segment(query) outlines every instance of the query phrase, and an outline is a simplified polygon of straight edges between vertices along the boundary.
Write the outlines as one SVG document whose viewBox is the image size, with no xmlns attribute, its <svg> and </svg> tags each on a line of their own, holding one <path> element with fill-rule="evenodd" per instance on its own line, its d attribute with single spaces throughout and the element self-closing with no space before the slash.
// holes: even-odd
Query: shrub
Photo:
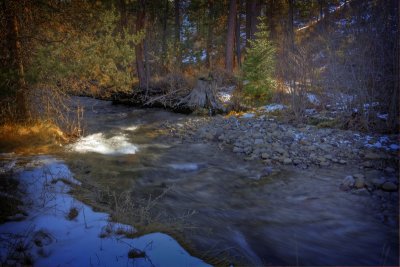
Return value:
<svg viewBox="0 0 400 267">
<path fill-rule="evenodd" d="M 275 82 L 273 78 L 275 70 L 275 47 L 269 39 L 269 31 L 264 23 L 259 23 L 258 30 L 255 34 L 255 40 L 250 40 L 250 47 L 248 50 L 247 56 L 243 64 L 243 79 L 245 82 L 243 87 L 245 95 L 256 100 L 265 101 L 271 98 L 272 89 L 275 87 Z"/>
</svg>

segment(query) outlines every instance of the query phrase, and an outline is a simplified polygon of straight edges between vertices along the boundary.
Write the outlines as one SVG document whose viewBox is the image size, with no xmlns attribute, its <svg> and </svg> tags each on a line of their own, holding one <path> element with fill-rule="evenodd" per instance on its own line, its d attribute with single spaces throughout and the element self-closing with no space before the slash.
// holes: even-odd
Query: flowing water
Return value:
<svg viewBox="0 0 400 267">
<path fill-rule="evenodd" d="M 155 109 L 138 109 L 122 106 L 114 106 L 109 102 L 77 97 L 77 102 L 85 107 L 85 137 L 67 147 L 57 156 L 65 161 L 81 182 L 94 185 L 104 191 L 129 192 L 138 199 L 145 199 L 151 196 L 155 197 L 165 192 L 162 198 L 157 200 L 156 211 L 175 219 L 190 214 L 186 219 L 192 227 L 188 228 L 183 227 L 184 239 L 198 257 L 224 259 L 228 261 L 256 265 L 398 265 L 398 220 L 383 224 L 378 218 L 375 200 L 367 194 L 353 194 L 339 190 L 339 185 L 345 175 L 358 172 L 358 166 L 332 169 L 315 169 L 304 171 L 288 167 L 259 181 L 259 175 L 265 167 L 261 162 L 245 161 L 228 150 L 223 150 L 214 143 L 186 143 L 158 134 L 164 122 L 179 125 L 189 117 Z M 398 198 L 398 194 L 393 194 L 393 198 Z M 190 266 L 200 263 L 195 261 Z"/>
</svg>

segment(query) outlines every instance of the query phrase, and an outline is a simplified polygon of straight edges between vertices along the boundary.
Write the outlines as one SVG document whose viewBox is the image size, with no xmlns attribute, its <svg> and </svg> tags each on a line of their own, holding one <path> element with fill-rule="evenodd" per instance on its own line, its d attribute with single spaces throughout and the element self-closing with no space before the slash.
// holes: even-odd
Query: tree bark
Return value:
<svg viewBox="0 0 400 267">
<path fill-rule="evenodd" d="M 177 50 L 176 59 L 177 57 L 177 63 L 178 69 L 181 69 L 182 59 L 181 47 L 180 38 L 181 27 L 180 18 L 180 0 L 175 0 L 174 5 L 175 3 L 175 47 Z"/>
<path fill-rule="evenodd" d="M 28 112 L 26 96 L 26 84 L 25 79 L 24 66 L 22 58 L 22 48 L 21 43 L 19 39 L 19 23 L 17 15 L 17 5 L 16 1 L 3 1 L 3 10 L 5 10 L 6 17 L 7 39 L 7 45 L 9 52 L 9 65 L 12 70 L 14 70 L 17 75 L 16 86 L 16 103 L 18 111 L 18 119 L 23 120 L 27 119 Z"/>
<path fill-rule="evenodd" d="M 146 80 L 146 76 L 145 69 L 143 61 L 144 55 L 143 46 L 144 40 L 143 40 L 135 46 L 136 64 L 137 74 L 139 82 L 139 87 L 142 88 L 146 87 L 147 82 Z M 145 0 L 140 0 L 139 3 L 139 8 L 136 21 L 136 32 L 138 32 L 145 29 Z"/>
<path fill-rule="evenodd" d="M 145 69 L 146 76 L 145 80 L 146 84 L 145 83 L 146 89 L 146 98 L 148 95 L 149 88 L 150 74 L 150 65 L 149 58 L 148 37 L 149 37 L 147 33 L 144 40 L 144 51 Z"/>
<path fill-rule="evenodd" d="M 233 68 L 234 44 L 235 30 L 236 10 L 236 0 L 230 0 L 229 11 L 228 21 L 227 34 L 226 44 L 225 63 L 225 69 L 229 72 L 233 72 Z"/>
<path fill-rule="evenodd" d="M 240 68 L 241 66 L 241 27 L 241 16 L 242 0 L 239 0 L 238 12 L 237 16 L 236 31 L 236 49 L 237 63 Z"/>
<path fill-rule="evenodd" d="M 162 25 L 163 23 L 162 38 L 162 59 L 163 71 L 166 72 L 167 70 L 166 62 L 167 56 L 167 27 L 169 8 L 169 0 L 165 0 L 165 6 L 163 20 Z"/>
<path fill-rule="evenodd" d="M 318 0 L 319 8 L 319 21 L 322 20 L 323 16 L 323 0 Z"/>
<path fill-rule="evenodd" d="M 249 47 L 249 41 L 251 38 L 251 22 L 252 12 L 251 14 L 252 9 L 251 8 L 252 2 L 254 2 L 254 0 L 246 0 L 246 47 Z"/>
<path fill-rule="evenodd" d="M 206 49 L 206 67 L 210 69 L 212 68 L 212 57 L 211 52 L 212 54 L 213 40 L 213 31 L 214 13 L 214 5 L 213 0 L 208 0 L 209 17 L 208 22 L 207 40 Z"/>
<path fill-rule="evenodd" d="M 294 47 L 294 0 L 289 0 L 288 21 L 288 33 L 289 43 L 291 47 Z"/>
<path fill-rule="evenodd" d="M 259 9 L 256 9 L 260 7 L 257 3 L 259 1 L 253 0 L 251 2 L 251 15 L 250 19 L 251 23 L 250 28 L 250 39 L 253 40 L 255 39 L 255 34 L 257 26 L 257 21 L 259 13 Z"/>
</svg>

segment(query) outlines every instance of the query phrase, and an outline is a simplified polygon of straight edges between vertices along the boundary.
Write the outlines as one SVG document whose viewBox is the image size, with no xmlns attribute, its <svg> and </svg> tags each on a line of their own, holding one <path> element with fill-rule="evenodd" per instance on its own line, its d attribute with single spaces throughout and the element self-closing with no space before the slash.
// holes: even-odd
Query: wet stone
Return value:
<svg viewBox="0 0 400 267">
<path fill-rule="evenodd" d="M 340 189 L 345 191 L 349 190 L 353 188 L 355 184 L 355 180 L 353 176 L 349 175 L 345 177 L 340 186 Z"/>
<path fill-rule="evenodd" d="M 365 180 L 363 176 L 358 176 L 360 177 L 356 177 L 355 183 L 354 187 L 355 185 L 355 188 L 360 189 L 365 187 Z"/>
<path fill-rule="evenodd" d="M 388 181 L 388 182 L 383 183 L 381 187 L 382 189 L 383 190 L 388 192 L 392 192 L 397 191 L 397 185 L 392 182 Z"/>
</svg>

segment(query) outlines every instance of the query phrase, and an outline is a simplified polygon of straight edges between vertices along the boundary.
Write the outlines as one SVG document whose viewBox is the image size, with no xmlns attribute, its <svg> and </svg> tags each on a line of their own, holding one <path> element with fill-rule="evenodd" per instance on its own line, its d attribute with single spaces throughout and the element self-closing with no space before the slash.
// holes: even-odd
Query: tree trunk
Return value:
<svg viewBox="0 0 400 267">
<path fill-rule="evenodd" d="M 288 21 L 288 34 L 289 44 L 293 49 L 294 47 L 294 0 L 289 0 Z"/>
<path fill-rule="evenodd" d="M 146 97 L 147 99 L 149 89 L 150 73 L 150 67 L 148 55 L 148 34 L 146 34 L 144 41 L 144 50 L 145 68 L 146 75 L 145 79 L 146 85 L 145 83 L 146 89 Z"/>
<path fill-rule="evenodd" d="M 274 39 L 276 38 L 275 21 L 273 14 L 274 6 L 274 1 L 269 1 L 269 4 L 267 8 L 267 25 L 269 25 L 270 32 L 270 36 L 273 40 Z"/>
<path fill-rule="evenodd" d="M 324 14 L 324 25 L 327 26 L 329 25 L 329 16 L 330 18 L 329 9 L 329 1 L 325 0 L 323 12 Z"/>
<path fill-rule="evenodd" d="M 228 21 L 227 36 L 226 43 L 225 64 L 225 69 L 229 72 L 233 72 L 233 66 L 234 60 L 233 62 L 234 50 L 234 45 L 235 29 L 236 9 L 236 0 L 230 0 L 229 11 Z"/>
<path fill-rule="evenodd" d="M 169 0 L 165 0 L 165 6 L 163 20 L 162 25 L 163 23 L 162 38 L 162 58 L 163 72 L 167 72 L 166 60 L 167 58 L 167 27 L 169 8 Z"/>
<path fill-rule="evenodd" d="M 7 37 L 7 45 L 9 52 L 9 58 L 10 60 L 9 65 L 12 70 L 14 70 L 17 75 L 16 88 L 16 103 L 18 111 L 18 120 L 26 120 L 27 118 L 28 112 L 26 96 L 26 84 L 25 80 L 24 67 L 22 59 L 22 50 L 21 43 L 19 39 L 19 23 L 16 9 L 18 4 L 13 1 L 3 1 L 3 10 L 5 10 L 6 17 Z"/>
<path fill-rule="evenodd" d="M 319 21 L 322 20 L 323 16 L 323 0 L 318 0 L 319 8 Z"/>
<path fill-rule="evenodd" d="M 146 79 L 146 75 L 143 60 L 144 56 L 143 49 L 143 44 L 144 40 L 143 40 L 135 46 L 136 64 L 138 80 L 139 80 L 139 85 L 140 89 L 145 87 L 147 83 Z M 145 29 L 145 0 L 140 0 L 139 3 L 139 8 L 136 21 L 136 32 L 138 32 L 144 29 Z"/>
<path fill-rule="evenodd" d="M 254 35 L 256 31 L 257 25 L 258 15 L 260 14 L 259 11 L 261 10 L 257 9 L 257 8 L 261 7 L 258 5 L 256 0 L 252 0 L 251 3 L 250 10 L 251 8 L 251 15 L 250 19 L 251 23 L 250 28 L 250 39 L 253 40 L 255 39 L 255 35 Z"/>
<path fill-rule="evenodd" d="M 246 47 L 249 47 L 249 41 L 251 38 L 251 23 L 252 11 L 251 7 L 252 3 L 256 0 L 246 0 Z"/>
<path fill-rule="evenodd" d="M 180 18 L 180 0 L 175 0 L 174 5 L 175 3 L 175 47 L 177 50 L 176 59 L 177 57 L 177 63 L 178 69 L 181 69 L 182 59 L 181 47 L 180 38 L 181 27 Z"/>
<path fill-rule="evenodd" d="M 209 17 L 208 22 L 207 40 L 206 49 L 206 67 L 210 69 L 212 68 L 212 56 L 211 56 L 213 44 L 213 31 L 214 13 L 214 7 L 213 0 L 208 0 Z"/>
<path fill-rule="evenodd" d="M 237 63 L 240 68 L 241 66 L 241 31 L 240 26 L 241 28 L 241 16 L 242 0 L 239 0 L 238 12 L 237 16 L 236 31 L 236 49 Z"/>
</svg>

